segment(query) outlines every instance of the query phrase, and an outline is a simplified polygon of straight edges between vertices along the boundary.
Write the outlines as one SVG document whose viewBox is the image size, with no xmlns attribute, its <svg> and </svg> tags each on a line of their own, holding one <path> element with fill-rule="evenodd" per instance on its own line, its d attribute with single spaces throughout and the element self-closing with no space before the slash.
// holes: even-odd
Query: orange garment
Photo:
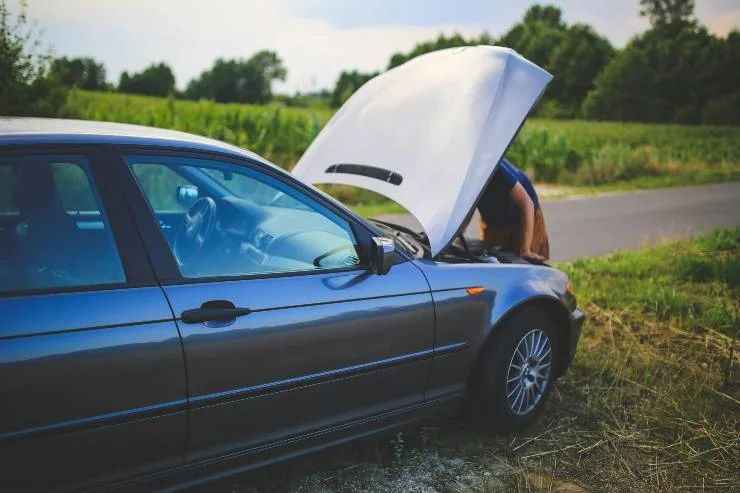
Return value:
<svg viewBox="0 0 740 493">
<path fill-rule="evenodd" d="M 481 217 L 480 226 L 480 238 L 487 246 L 498 246 L 512 251 L 518 254 L 521 252 L 522 236 L 519 226 L 511 227 L 489 227 Z M 547 260 L 550 255 L 547 232 L 541 206 L 535 211 L 533 236 L 532 240 L 531 251 L 542 256 Z"/>
</svg>

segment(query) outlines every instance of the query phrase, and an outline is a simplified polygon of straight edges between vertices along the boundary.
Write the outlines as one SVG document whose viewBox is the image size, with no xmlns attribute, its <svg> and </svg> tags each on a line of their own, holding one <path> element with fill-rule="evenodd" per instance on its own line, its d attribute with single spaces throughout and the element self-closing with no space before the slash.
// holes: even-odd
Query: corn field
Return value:
<svg viewBox="0 0 740 493">
<path fill-rule="evenodd" d="M 595 186 L 645 179 L 662 180 L 669 184 L 678 177 L 680 183 L 733 180 L 740 179 L 740 127 L 726 127 L 600 122 L 573 120 L 548 120 L 533 118 L 527 122 L 508 152 L 509 159 L 528 170 L 537 182 Z M 262 105 L 222 104 L 209 101 L 194 101 L 72 90 L 61 113 L 62 117 L 138 124 L 179 130 L 219 139 L 254 151 L 286 169 L 291 168 L 332 115 L 332 111 L 287 107 L 277 104 Z"/>
</svg>

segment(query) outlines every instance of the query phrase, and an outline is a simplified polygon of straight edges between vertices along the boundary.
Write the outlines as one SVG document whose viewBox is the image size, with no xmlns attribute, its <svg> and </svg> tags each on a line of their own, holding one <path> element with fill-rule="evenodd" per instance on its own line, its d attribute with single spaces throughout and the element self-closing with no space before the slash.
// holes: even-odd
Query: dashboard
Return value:
<svg viewBox="0 0 740 493">
<path fill-rule="evenodd" d="M 181 266 L 187 275 L 238 275 L 351 267 L 360 263 L 357 245 L 352 232 L 316 211 L 308 209 L 270 205 L 257 205 L 247 200 L 231 196 L 217 199 L 217 216 L 215 228 L 203 247 L 205 251 L 186 262 L 181 262 Z"/>
</svg>

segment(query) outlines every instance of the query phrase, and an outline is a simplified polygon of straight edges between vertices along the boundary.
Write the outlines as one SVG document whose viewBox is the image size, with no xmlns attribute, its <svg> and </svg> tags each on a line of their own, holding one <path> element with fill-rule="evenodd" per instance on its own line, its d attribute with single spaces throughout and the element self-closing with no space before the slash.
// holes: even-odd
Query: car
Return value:
<svg viewBox="0 0 740 493">
<path fill-rule="evenodd" d="M 563 375 L 573 359 L 584 319 L 566 274 L 548 265 L 533 265 L 508 252 L 465 239 L 459 234 L 486 182 L 549 79 L 549 75 L 509 50 L 483 47 L 424 55 L 367 83 L 327 125 L 290 174 L 249 151 L 209 139 L 173 131 L 120 124 L 33 118 L 0 118 L 0 438 L 1 490 L 155 489 L 191 486 L 425 418 L 467 410 L 482 428 L 500 432 L 521 430 L 539 416 L 556 379 Z M 417 216 L 423 232 L 362 218 L 311 184 L 327 181 L 371 188 L 399 202 Z"/>
</svg>

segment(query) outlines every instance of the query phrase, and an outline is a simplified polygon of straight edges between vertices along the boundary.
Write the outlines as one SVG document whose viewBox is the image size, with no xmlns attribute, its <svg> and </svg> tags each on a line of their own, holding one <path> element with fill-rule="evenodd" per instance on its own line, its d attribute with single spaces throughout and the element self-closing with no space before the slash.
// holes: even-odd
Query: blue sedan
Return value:
<svg viewBox="0 0 740 493">
<path fill-rule="evenodd" d="M 124 125 L 40 119 L 0 119 L 0 396 L 0 490 L 60 490 L 113 486 L 140 488 L 189 485 L 372 433 L 433 414 L 458 413 L 466 401 L 471 415 L 487 430 L 510 431 L 529 425 L 541 411 L 556 378 L 563 374 L 573 358 L 583 319 L 564 273 L 550 267 L 530 265 L 511 254 L 455 243 L 440 254 L 432 255 L 425 235 L 359 217 L 339 203 L 251 153 L 216 141 L 176 132 Z"/>
</svg>

